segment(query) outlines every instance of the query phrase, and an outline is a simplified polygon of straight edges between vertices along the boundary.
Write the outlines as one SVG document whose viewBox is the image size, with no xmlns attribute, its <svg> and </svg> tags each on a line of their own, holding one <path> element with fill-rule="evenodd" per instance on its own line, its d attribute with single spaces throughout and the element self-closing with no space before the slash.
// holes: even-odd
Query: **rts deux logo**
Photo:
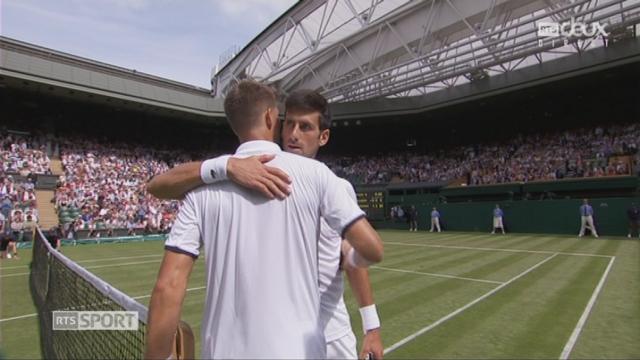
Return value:
<svg viewBox="0 0 640 360">
<path fill-rule="evenodd" d="M 540 39 L 538 44 L 543 45 L 545 38 L 564 38 L 565 46 L 569 39 L 586 37 L 591 38 L 598 36 L 608 36 L 609 34 L 605 29 L 605 25 L 598 22 L 588 23 L 584 23 L 571 18 L 571 20 L 562 23 L 552 22 L 537 22 L 537 34 Z"/>
</svg>

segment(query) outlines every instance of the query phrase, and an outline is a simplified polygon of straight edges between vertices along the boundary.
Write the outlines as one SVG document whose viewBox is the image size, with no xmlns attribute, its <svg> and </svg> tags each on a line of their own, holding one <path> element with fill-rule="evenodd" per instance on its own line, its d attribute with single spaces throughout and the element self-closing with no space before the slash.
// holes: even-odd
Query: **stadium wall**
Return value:
<svg viewBox="0 0 640 360">
<path fill-rule="evenodd" d="M 626 177 L 622 178 L 572 180 L 531 184 L 510 184 L 489 186 L 442 188 L 438 193 L 421 194 L 387 195 L 386 210 L 388 216 L 391 206 L 398 205 L 406 206 L 415 205 L 418 212 L 418 225 L 420 230 L 428 230 L 430 226 L 430 215 L 432 207 L 437 207 L 441 214 L 441 224 L 444 231 L 471 231 L 490 232 L 492 228 L 492 212 L 496 204 L 500 205 L 504 212 L 504 223 L 507 232 L 526 233 L 578 234 L 580 227 L 579 207 L 584 197 L 589 198 L 594 210 L 594 220 L 598 234 L 610 236 L 626 236 L 628 228 L 627 210 L 633 202 L 640 205 L 640 192 L 638 192 L 640 181 L 639 177 Z M 571 196 L 558 196 L 553 199 L 527 199 L 523 197 L 523 191 L 532 189 L 539 191 L 564 190 L 574 189 Z M 409 229 L 405 220 L 386 221 L 376 223 L 378 228 Z M 447 200 L 453 194 L 466 195 L 465 201 L 453 202 Z M 620 189 L 616 186 L 625 186 L 626 194 L 619 197 Z M 632 182 L 634 187 L 628 187 Z"/>
<path fill-rule="evenodd" d="M 499 202 L 504 212 L 504 224 L 507 232 L 530 233 L 577 234 L 580 228 L 579 206 L 582 204 L 580 199 L 570 199 L 566 200 L 526 200 Z M 414 200 L 419 216 L 418 226 L 420 230 L 428 230 L 430 226 L 430 214 L 432 206 L 436 206 L 442 215 L 441 222 L 444 231 L 471 231 L 490 232 L 492 228 L 492 212 L 497 202 L 478 202 L 441 204 L 433 199 L 421 199 L 417 196 Z M 593 199 L 591 203 L 594 209 L 594 220 L 598 234 L 612 236 L 623 236 L 627 234 L 628 224 L 626 211 L 633 201 L 640 204 L 640 197 L 633 198 L 605 198 Z M 407 229 L 406 221 L 394 222 L 387 221 L 378 227 Z"/>
</svg>

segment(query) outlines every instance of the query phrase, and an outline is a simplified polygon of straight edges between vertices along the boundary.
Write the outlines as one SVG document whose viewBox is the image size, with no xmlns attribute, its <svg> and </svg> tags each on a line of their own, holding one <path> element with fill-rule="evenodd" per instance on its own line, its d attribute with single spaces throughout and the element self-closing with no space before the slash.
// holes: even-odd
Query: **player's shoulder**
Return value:
<svg viewBox="0 0 640 360">
<path fill-rule="evenodd" d="M 282 152 L 277 155 L 283 160 L 293 164 L 298 164 L 302 166 L 325 167 L 327 167 L 323 163 L 315 159 L 296 154 L 287 152 Z"/>
<path fill-rule="evenodd" d="M 347 191 L 351 192 L 355 192 L 355 190 L 353 184 L 347 180 L 343 178 L 336 176 L 338 184 L 345 188 Z"/>
<path fill-rule="evenodd" d="M 331 170 L 323 163 L 317 160 L 303 156 L 286 152 L 282 152 L 279 156 L 279 159 L 277 159 L 283 167 L 291 168 L 295 168 L 310 176 L 327 175 L 331 175 L 335 176 Z"/>
<path fill-rule="evenodd" d="M 224 182 L 203 185 L 193 189 L 186 193 L 183 202 L 196 202 L 201 201 L 206 198 L 215 193 L 223 184 L 227 183 L 227 181 L 222 181 Z"/>
</svg>

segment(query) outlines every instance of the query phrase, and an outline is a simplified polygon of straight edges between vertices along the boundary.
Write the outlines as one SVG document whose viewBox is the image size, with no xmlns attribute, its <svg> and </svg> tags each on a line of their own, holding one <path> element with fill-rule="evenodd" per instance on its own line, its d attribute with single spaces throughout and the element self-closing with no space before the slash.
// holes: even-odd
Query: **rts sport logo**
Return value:
<svg viewBox="0 0 640 360">
<path fill-rule="evenodd" d="M 605 29 L 605 25 L 598 22 L 589 23 L 585 23 L 577 21 L 572 17 L 571 20 L 563 23 L 551 22 L 541 22 L 537 23 L 537 34 L 540 39 L 538 43 L 542 46 L 547 38 L 563 38 L 565 45 L 571 38 L 591 38 L 599 36 L 608 36 L 609 34 Z"/>
<path fill-rule="evenodd" d="M 116 330 L 118 331 L 138 330 L 138 313 L 134 311 L 52 311 L 52 330 Z"/>
</svg>

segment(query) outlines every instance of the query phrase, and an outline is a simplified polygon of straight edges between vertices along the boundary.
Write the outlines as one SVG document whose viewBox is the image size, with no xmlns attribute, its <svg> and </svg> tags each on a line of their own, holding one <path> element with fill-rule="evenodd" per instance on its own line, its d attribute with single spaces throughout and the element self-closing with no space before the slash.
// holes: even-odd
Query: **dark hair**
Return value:
<svg viewBox="0 0 640 360">
<path fill-rule="evenodd" d="M 227 119 L 234 132 L 243 131 L 252 128 L 256 123 L 260 115 L 268 108 L 277 106 L 277 96 L 275 91 L 272 87 L 250 80 L 242 80 L 235 86 L 230 91 L 227 95 L 224 102 L 224 108 Z"/>
<path fill-rule="evenodd" d="M 291 111 L 318 112 L 320 115 L 320 125 L 319 123 L 320 130 L 325 130 L 331 127 L 331 114 L 328 103 L 325 97 L 316 91 L 306 89 L 294 90 L 286 99 L 285 104 L 285 109 L 287 112 Z"/>
</svg>

